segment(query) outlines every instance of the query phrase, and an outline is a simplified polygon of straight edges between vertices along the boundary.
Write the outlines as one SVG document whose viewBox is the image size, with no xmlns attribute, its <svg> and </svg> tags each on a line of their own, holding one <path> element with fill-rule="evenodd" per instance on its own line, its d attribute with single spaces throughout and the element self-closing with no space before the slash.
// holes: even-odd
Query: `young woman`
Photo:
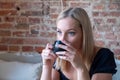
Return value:
<svg viewBox="0 0 120 80">
<path fill-rule="evenodd" d="M 59 44 L 58 47 L 59 47 L 66 50 L 66 51 L 57 52 L 54 54 L 52 50 L 53 46 L 52 45 L 48 43 L 44 50 L 42 51 L 43 65 L 42 71 L 41 80 L 112 80 L 112 75 L 116 72 L 115 67 L 116 69 L 116 65 L 114 60 L 114 56 L 112 52 L 108 49 L 107 48 L 97 47 L 94 43 L 91 25 L 90 20 L 85 10 L 81 8 L 70 8 L 66 10 L 62 12 L 61 12 L 57 19 L 56 26 L 57 24 L 57 40 L 63 41 L 62 42 L 66 45 L 63 45 Z"/>
</svg>

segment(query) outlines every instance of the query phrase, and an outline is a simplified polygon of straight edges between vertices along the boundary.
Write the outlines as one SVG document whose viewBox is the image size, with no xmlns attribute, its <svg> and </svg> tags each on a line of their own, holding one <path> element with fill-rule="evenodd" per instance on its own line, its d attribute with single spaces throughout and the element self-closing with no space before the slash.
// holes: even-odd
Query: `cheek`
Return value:
<svg viewBox="0 0 120 80">
<path fill-rule="evenodd" d="M 79 49 L 83 48 L 82 47 L 82 41 L 77 41 L 72 44 L 74 48 Z"/>
<path fill-rule="evenodd" d="M 71 40 L 71 44 L 74 48 L 78 49 L 82 48 L 82 38 L 78 37 L 80 38 L 76 37 L 78 38 Z"/>
</svg>

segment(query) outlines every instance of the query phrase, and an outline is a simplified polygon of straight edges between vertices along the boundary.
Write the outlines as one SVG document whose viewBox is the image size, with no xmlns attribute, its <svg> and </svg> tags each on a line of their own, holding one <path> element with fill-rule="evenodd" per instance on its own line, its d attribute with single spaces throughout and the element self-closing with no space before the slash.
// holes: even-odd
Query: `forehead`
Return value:
<svg viewBox="0 0 120 80">
<path fill-rule="evenodd" d="M 57 22 L 57 28 L 61 29 L 62 28 L 67 29 L 65 28 L 72 29 L 76 29 L 80 28 L 80 23 L 74 19 L 73 19 L 69 17 L 62 19 Z"/>
</svg>

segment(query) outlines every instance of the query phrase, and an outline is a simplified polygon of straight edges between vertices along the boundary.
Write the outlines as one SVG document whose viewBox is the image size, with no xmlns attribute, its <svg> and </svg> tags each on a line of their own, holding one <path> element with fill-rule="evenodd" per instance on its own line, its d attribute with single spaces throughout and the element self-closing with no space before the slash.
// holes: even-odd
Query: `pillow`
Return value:
<svg viewBox="0 0 120 80">
<path fill-rule="evenodd" d="M 42 73 L 42 69 L 41 66 L 42 68 L 42 63 L 27 63 L 15 61 L 6 61 L 0 60 L 0 80 L 39 80 L 40 76 L 41 71 Z"/>
<path fill-rule="evenodd" d="M 0 80 L 40 80 L 38 79 L 41 75 L 42 69 L 42 59 L 41 55 L 36 52 L 1 52 L 0 50 Z"/>
<path fill-rule="evenodd" d="M 117 68 L 117 70 L 116 74 L 113 75 L 112 80 L 120 80 L 120 60 L 116 59 L 115 60 L 117 66 L 116 70 Z"/>
<path fill-rule="evenodd" d="M 0 52 L 0 60 L 9 61 L 15 61 L 29 63 L 38 63 L 42 62 L 42 58 L 40 54 L 33 52 L 34 53 L 26 52 L 14 52 L 16 53 L 12 52 L 10 53 L 8 52 Z"/>
</svg>

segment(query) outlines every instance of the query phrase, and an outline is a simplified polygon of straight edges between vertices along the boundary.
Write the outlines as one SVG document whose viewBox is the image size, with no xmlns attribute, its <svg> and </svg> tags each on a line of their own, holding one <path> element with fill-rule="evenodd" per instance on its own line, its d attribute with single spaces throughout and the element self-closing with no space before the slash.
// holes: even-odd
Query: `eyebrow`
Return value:
<svg viewBox="0 0 120 80">
<path fill-rule="evenodd" d="M 77 31 L 75 28 L 72 28 L 67 30 L 68 31 L 72 30 Z M 57 28 L 56 30 L 62 30 L 58 28 Z"/>
</svg>

